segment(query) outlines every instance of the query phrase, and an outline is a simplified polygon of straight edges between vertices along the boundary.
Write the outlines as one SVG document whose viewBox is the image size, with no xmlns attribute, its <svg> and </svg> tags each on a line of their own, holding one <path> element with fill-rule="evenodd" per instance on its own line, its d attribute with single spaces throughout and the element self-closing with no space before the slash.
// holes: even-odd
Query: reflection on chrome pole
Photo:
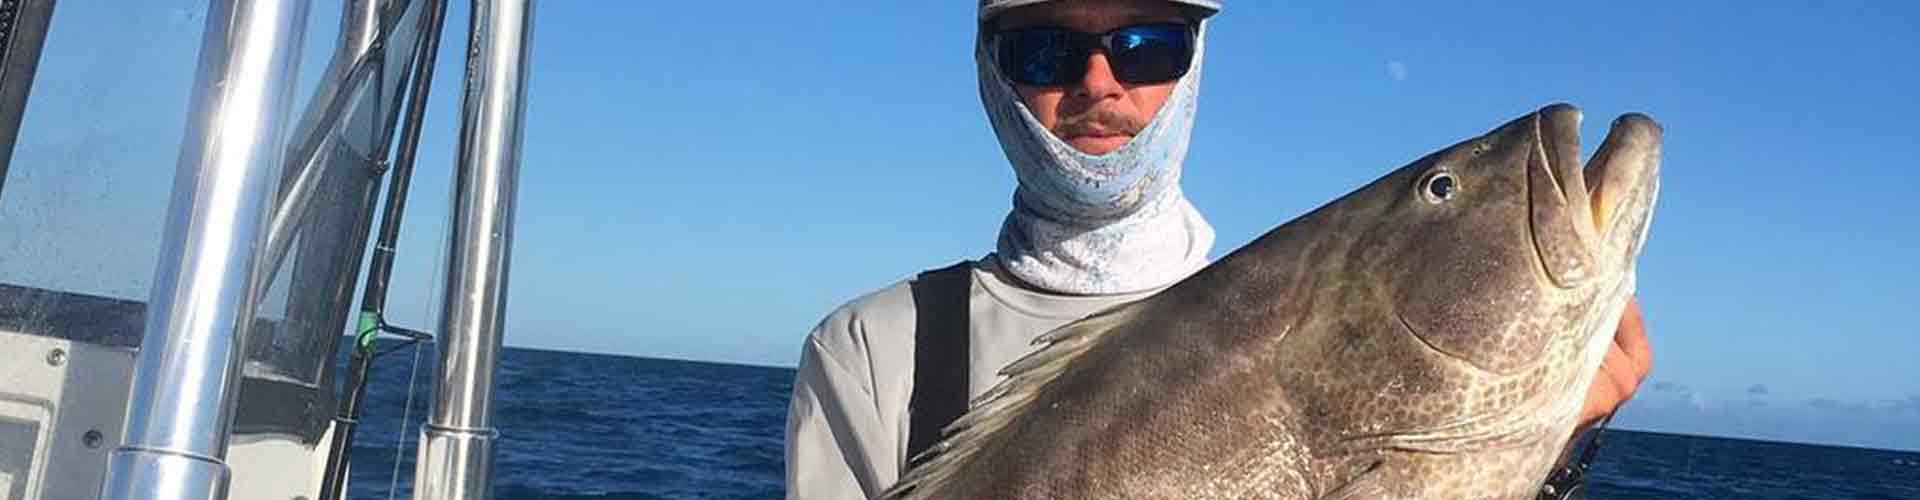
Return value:
<svg viewBox="0 0 1920 500">
<path fill-rule="evenodd" d="M 521 141 L 531 12 L 531 0 L 482 0 L 474 2 L 463 109 L 448 258 L 449 266 L 440 322 L 440 357 L 432 411 L 420 439 L 415 499 L 485 499 L 489 492 L 492 445 L 497 433 L 491 423 L 493 377 L 502 339 Z"/>
<path fill-rule="evenodd" d="M 224 500 L 229 480 L 226 454 L 244 351 L 245 325 L 251 319 L 255 301 L 250 292 L 272 176 L 282 157 L 288 113 L 309 5 L 306 0 L 265 0 L 243 2 L 215 1 L 209 9 L 186 136 L 179 160 L 142 345 L 133 372 L 123 441 L 109 457 L 102 499 Z"/>
</svg>

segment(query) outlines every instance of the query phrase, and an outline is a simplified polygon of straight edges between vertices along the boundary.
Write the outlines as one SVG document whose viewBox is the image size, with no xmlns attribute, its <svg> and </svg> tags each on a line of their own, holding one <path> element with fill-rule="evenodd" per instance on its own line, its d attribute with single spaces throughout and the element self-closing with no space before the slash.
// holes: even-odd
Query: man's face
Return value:
<svg viewBox="0 0 1920 500">
<path fill-rule="evenodd" d="M 1119 149 L 1150 121 L 1174 90 L 1177 81 L 1142 84 L 1126 84 L 1116 80 L 1105 52 L 1096 50 L 1089 55 L 1087 74 L 1078 83 L 1060 87 L 1041 87 L 1015 84 L 1016 90 L 1031 112 L 1043 125 L 1061 139 L 1084 153 L 1098 155 Z M 1069 0 L 1050 2 L 1011 10 L 995 18 L 994 29 L 1009 29 L 1042 26 L 1059 27 L 1087 33 L 1103 33 L 1122 26 L 1154 22 L 1186 22 L 1178 6 L 1163 0 Z"/>
</svg>

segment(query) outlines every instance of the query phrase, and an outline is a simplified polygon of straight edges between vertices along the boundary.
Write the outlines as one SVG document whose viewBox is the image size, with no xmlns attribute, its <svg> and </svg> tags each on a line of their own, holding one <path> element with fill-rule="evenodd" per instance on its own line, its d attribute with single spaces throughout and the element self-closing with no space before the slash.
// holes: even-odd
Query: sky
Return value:
<svg viewBox="0 0 1920 500">
<path fill-rule="evenodd" d="M 1920 332 L 1909 319 L 1920 302 L 1920 212 L 1908 201 L 1920 182 L 1913 117 L 1920 116 L 1920 3 L 1727 2 L 1567 4 L 1236 1 L 1214 21 L 1184 190 L 1218 232 L 1217 256 L 1402 164 L 1552 102 L 1581 106 L 1588 154 L 1618 113 L 1647 112 L 1665 127 L 1663 195 L 1640 267 L 1639 289 L 1655 358 L 1652 375 L 1614 424 L 1635 429 L 1920 450 Z M 979 103 L 971 49 L 973 2 L 681 2 L 666 10 L 654 2 L 547 1 L 537 8 L 505 343 L 514 346 L 792 367 L 806 331 L 837 305 L 913 274 L 990 251 L 1015 183 Z M 170 0 L 116 5 L 62 3 L 0 206 L 0 280 L 136 299 L 147 296 L 206 2 Z M 468 4 L 452 2 L 391 298 L 394 322 L 431 329 L 448 209 Z M 337 2 L 318 2 L 312 16 L 298 92 L 309 95 L 338 29 Z"/>
</svg>

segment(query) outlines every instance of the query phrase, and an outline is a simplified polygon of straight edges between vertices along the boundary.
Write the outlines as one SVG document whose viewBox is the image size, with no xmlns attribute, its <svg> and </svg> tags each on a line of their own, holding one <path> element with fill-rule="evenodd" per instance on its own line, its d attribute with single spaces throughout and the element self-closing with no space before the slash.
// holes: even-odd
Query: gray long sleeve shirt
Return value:
<svg viewBox="0 0 1920 500">
<path fill-rule="evenodd" d="M 795 380 L 786 429 L 786 483 L 788 500 L 873 499 L 897 480 L 906 461 L 910 419 L 908 405 L 914 383 L 915 309 L 908 279 L 855 298 L 830 313 L 806 336 Z M 983 393 L 1000 380 L 999 369 L 1033 349 L 1030 340 L 1061 325 L 1119 303 L 1142 298 L 1158 290 L 1119 295 L 1085 296 L 1052 294 L 1024 287 L 995 267 L 993 255 L 972 262 L 973 283 L 969 292 L 970 397 Z"/>
</svg>

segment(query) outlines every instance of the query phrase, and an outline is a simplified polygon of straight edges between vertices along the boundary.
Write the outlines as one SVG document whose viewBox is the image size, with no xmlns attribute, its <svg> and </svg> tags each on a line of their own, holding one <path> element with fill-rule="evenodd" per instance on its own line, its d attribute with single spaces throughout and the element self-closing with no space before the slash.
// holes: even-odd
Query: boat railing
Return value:
<svg viewBox="0 0 1920 500">
<path fill-rule="evenodd" d="M 205 10 L 164 11 L 167 21 L 198 24 L 197 62 L 176 62 L 194 69 L 164 209 L 151 208 L 161 226 L 150 279 L 140 293 L 123 274 L 112 287 L 70 287 L 35 275 L 77 276 L 90 270 L 25 271 L 25 278 L 6 274 L 10 247 L 57 264 L 58 245 L 3 244 L 29 241 L 42 229 L 86 230 L 85 221 L 62 223 L 63 210 L 9 209 L 8 204 L 67 203 L 59 194 L 14 196 L 41 185 L 42 174 L 71 175 L 44 156 L 14 154 L 53 143 L 36 134 L 37 116 L 61 123 L 59 107 L 87 107 L 64 88 L 34 102 L 31 64 L 57 60 L 102 7 L 61 5 L 79 14 L 53 17 L 53 0 L 8 1 L 0 7 L 26 6 L 0 21 L 0 54 L 8 54 L 0 81 L 0 198 L 0 362 L 23 373 L 0 392 L 0 431 L 34 438 L 0 442 L 0 499 L 105 498 L 254 498 L 253 485 L 275 483 L 299 495 L 314 498 L 342 448 L 330 438 L 350 419 L 335 416 L 337 359 L 343 333 L 366 333 L 367 315 L 351 311 L 362 276 L 383 178 L 396 181 L 394 196 L 404 203 L 404 177 L 391 175 L 395 150 L 408 164 L 418 136 L 401 139 L 399 123 L 410 97 L 423 100 L 425 84 L 408 91 L 427 39 L 437 40 L 440 16 L 424 15 L 445 0 L 346 0 L 331 56 L 302 112 L 295 115 L 298 75 L 313 6 L 306 0 L 211 0 Z M 492 455 L 491 392 L 504 321 L 532 9 L 531 1 L 473 1 L 457 157 L 440 321 L 436 393 L 421 432 L 415 498 L 485 498 Z M 233 476 L 291 471 L 306 474 L 311 481 Z M 394 198 L 387 199 L 388 219 L 398 219 Z M 119 137 L 89 138 L 110 148 Z M 87 122 L 65 124 L 87 136 Z M 61 144 L 76 155 L 88 148 Z M 385 291 L 384 277 L 369 297 Z"/>
</svg>

